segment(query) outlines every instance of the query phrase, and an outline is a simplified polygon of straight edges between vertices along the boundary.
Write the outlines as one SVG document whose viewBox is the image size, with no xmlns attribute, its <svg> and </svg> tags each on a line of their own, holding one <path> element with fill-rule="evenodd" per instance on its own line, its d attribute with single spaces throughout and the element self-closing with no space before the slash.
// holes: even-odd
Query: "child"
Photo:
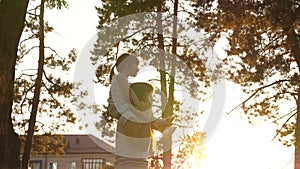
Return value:
<svg viewBox="0 0 300 169">
<path fill-rule="evenodd" d="M 125 169 L 147 169 L 148 167 L 147 157 L 150 153 L 151 139 L 153 136 L 152 130 L 154 129 L 162 131 L 167 127 L 171 125 L 173 118 L 163 119 L 158 119 L 153 117 L 151 109 L 153 100 L 152 96 L 154 89 L 151 84 L 147 83 L 134 83 L 130 85 L 130 89 L 132 89 L 133 93 L 129 94 L 132 105 L 136 108 L 132 113 L 136 115 L 134 118 L 128 118 L 121 116 L 118 122 L 116 139 L 117 159 L 116 169 L 120 168 Z M 143 120 L 148 116 L 154 120 L 149 122 Z M 135 102 L 132 96 L 136 97 L 140 102 Z M 138 121 L 135 120 L 138 119 Z"/>
<path fill-rule="evenodd" d="M 113 105 L 116 109 L 116 113 L 120 113 L 117 116 L 112 110 L 113 114 L 112 116 L 118 119 L 120 115 L 128 110 L 130 106 L 129 95 L 129 86 L 128 77 L 134 77 L 136 76 L 139 69 L 138 68 L 139 61 L 136 57 L 127 53 L 124 53 L 117 59 L 115 64 L 110 71 L 109 80 L 111 83 L 110 96 L 109 100 L 109 104 Z M 116 68 L 117 72 L 115 76 L 114 68 Z"/>
</svg>

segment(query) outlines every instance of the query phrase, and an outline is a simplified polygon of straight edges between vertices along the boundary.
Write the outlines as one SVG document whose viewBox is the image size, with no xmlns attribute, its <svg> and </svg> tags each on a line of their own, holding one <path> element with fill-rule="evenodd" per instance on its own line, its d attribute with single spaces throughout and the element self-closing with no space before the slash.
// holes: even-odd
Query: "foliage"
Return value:
<svg viewBox="0 0 300 169">
<path fill-rule="evenodd" d="M 140 67 L 158 64 L 160 62 L 157 58 L 159 50 L 157 46 L 158 42 L 156 26 L 156 13 L 150 13 L 157 11 L 157 4 L 153 2 L 143 1 L 144 2 L 112 1 L 104 1 L 103 7 L 97 8 L 99 15 L 99 27 L 98 39 L 92 51 L 93 57 L 91 57 L 92 62 L 99 65 L 99 66 L 96 72 L 96 83 L 99 83 L 108 86 L 108 75 L 116 57 L 121 53 L 119 50 L 121 50 L 138 55 L 141 62 Z M 203 88 L 209 87 L 211 81 L 205 62 L 208 59 L 198 54 L 191 46 L 197 43 L 196 41 L 203 41 L 197 45 L 197 49 L 204 50 L 208 48 L 205 43 L 202 36 L 201 38 L 196 40 L 188 36 L 186 31 L 191 29 L 192 25 L 192 21 L 187 22 L 187 18 L 179 18 L 178 31 L 179 32 L 177 48 L 178 48 L 177 62 L 186 64 L 183 66 L 178 64 L 176 68 L 176 85 L 181 86 L 194 97 L 201 100 L 200 95 L 204 95 L 206 92 Z M 172 8 L 169 1 L 163 2 L 163 11 L 165 11 L 163 16 L 164 28 L 164 40 L 166 53 L 171 51 L 172 29 L 172 15 L 169 8 Z M 167 74 L 170 74 L 171 67 L 169 67 L 171 58 L 167 58 L 166 63 L 167 67 L 166 68 Z M 104 107 L 102 115 L 110 122 L 112 121 Z M 193 72 L 189 76 L 185 76 L 182 72 L 188 72 L 187 68 Z M 196 77 L 198 84 L 194 84 L 193 82 L 192 76 Z M 139 3 L 143 3 L 143 9 L 133 7 L 142 5 Z M 124 48 L 119 48 L 121 43 Z M 149 13 L 137 13 L 139 12 L 151 12 Z M 152 79 L 154 83 L 158 79 Z M 183 4 L 181 5 L 183 11 L 184 11 Z M 168 54 L 166 57 L 170 57 Z M 175 107 L 179 105 L 174 105 Z"/>
<path fill-rule="evenodd" d="M 178 153 L 176 153 L 176 157 L 174 160 L 175 165 L 178 166 L 180 167 L 178 168 L 189 168 L 202 165 L 201 164 L 200 162 L 204 157 L 205 148 L 204 144 L 205 134 L 200 132 L 194 132 L 194 133 L 186 135 L 180 145 Z"/>
<path fill-rule="evenodd" d="M 68 7 L 68 3 L 64 0 L 46 0 L 45 3 L 46 1 L 46 6 L 50 8 L 50 9 L 54 8 L 61 9 L 62 7 L 66 7 L 66 8 Z"/>
<path fill-rule="evenodd" d="M 121 1 L 113 0 L 104 0 L 103 2 L 102 0 L 103 6 L 101 7 L 96 7 L 97 12 L 98 10 L 99 18 L 99 23 L 98 28 L 101 29 L 102 27 L 115 20 L 122 17 L 134 14 L 146 12 L 152 12 L 156 10 L 157 12 L 157 7 L 158 5 L 162 5 L 166 3 L 165 0 L 145 0 L 141 1 L 141 0 L 134 1 L 120 0 Z M 162 10 L 165 11 L 167 10 L 166 7 Z"/>
<path fill-rule="evenodd" d="M 45 48 L 46 53 L 44 70 L 43 71 L 42 88 L 40 91 L 40 98 L 38 112 L 37 123 L 35 127 L 35 131 L 36 133 L 49 135 L 61 133 L 69 123 L 70 124 L 74 123 L 76 119 L 73 112 L 69 106 L 73 98 L 72 90 L 74 85 L 61 77 L 54 75 L 56 71 L 67 72 L 70 68 L 71 64 L 76 61 L 76 53 L 75 49 L 72 49 L 67 57 L 60 56 L 55 50 L 47 46 Z M 38 56 L 38 50 L 39 46 L 37 40 L 39 36 L 39 18 L 38 9 L 36 6 L 35 8 L 28 10 L 22 37 L 19 45 L 19 49 L 17 61 L 15 85 L 14 90 L 14 102 L 12 118 L 17 132 L 22 135 L 27 133 L 28 124 L 32 105 L 34 86 L 37 76 L 37 65 L 31 64 L 35 60 L 37 64 Z M 53 28 L 46 22 L 44 26 L 45 33 L 49 33 L 53 31 Z M 41 143 L 44 139 L 35 138 L 35 142 Z M 55 1 L 49 1 L 50 5 L 53 7 Z M 37 146 L 47 145 L 48 141 L 43 144 Z M 57 153 L 61 154 L 62 152 Z"/>
<path fill-rule="evenodd" d="M 285 104 L 291 102 L 296 103 L 299 97 L 298 93 L 299 87 L 299 67 L 300 63 L 299 54 L 299 7 L 300 1 L 280 0 L 275 1 L 271 0 L 254 1 L 230 0 L 218 1 L 217 6 L 209 6 L 206 11 L 201 10 L 204 4 L 198 3 L 197 19 L 199 28 L 204 28 L 210 32 L 212 40 L 216 40 L 221 37 L 227 37 L 230 47 L 227 51 L 228 57 L 224 60 L 225 64 L 224 68 L 227 73 L 227 78 L 241 85 L 245 93 L 249 94 L 249 98 L 240 105 L 249 120 L 253 121 L 255 117 L 260 117 L 267 121 L 271 121 L 277 124 L 283 124 L 281 128 L 277 132 L 281 141 L 287 146 L 295 145 L 295 117 L 296 104 Z"/>
<path fill-rule="evenodd" d="M 34 83 L 39 84 L 36 79 L 38 79 L 37 73 L 32 68 L 29 62 L 27 64 L 30 68 L 16 73 L 15 70 L 21 67 L 20 62 L 31 61 L 37 53 L 30 53 L 39 46 L 32 46 L 31 48 L 27 48 L 22 42 L 19 44 L 21 33 L 24 30 L 24 32 L 29 31 L 24 41 L 30 40 L 36 38 L 41 37 L 37 32 L 39 27 L 37 19 L 38 15 L 36 14 L 38 7 L 28 11 L 25 10 L 32 1 L 25 0 L 23 1 L 2 1 L 0 6 L 1 10 L 1 28 L 0 32 L 1 40 L 0 56 L 1 92 L 1 128 L 0 130 L 2 147 L 0 147 L 1 151 L 0 155 L 2 160 L 0 163 L 2 168 L 19 168 L 19 157 L 20 140 L 16 133 L 16 132 L 25 134 L 25 123 L 28 123 L 29 116 L 32 112 L 37 113 L 34 110 L 30 112 L 30 108 L 34 107 L 33 104 L 34 96 L 38 103 L 39 97 L 35 97 L 37 93 L 39 94 L 40 87 L 35 88 L 37 92 L 33 93 Z M 56 86 L 56 91 L 62 90 L 58 86 L 63 86 L 67 89 L 62 91 L 66 94 L 69 94 L 70 83 L 59 82 L 62 80 L 47 76 L 44 69 L 44 79 L 49 79 L 47 80 L 53 84 L 50 85 L 46 83 L 42 85 L 55 88 L 51 86 Z M 68 4 L 63 0 L 49 0 L 47 4 L 50 7 L 55 7 L 60 8 Z M 44 107 L 40 106 L 38 112 L 49 111 L 45 109 L 50 107 L 48 102 L 42 106 L 48 106 Z M 28 22 L 23 20 L 26 16 L 26 11 L 28 14 Z M 33 57 L 24 59 L 29 53 Z M 68 118 L 74 120 L 70 112 Z M 22 162 L 27 169 L 26 160 Z M 20 45 L 19 52 L 17 55 L 18 44 Z M 50 31 L 53 28 L 45 26 L 50 28 L 44 32 Z M 59 92 L 48 92 L 55 95 Z M 24 29 L 24 23 L 26 25 L 28 29 Z M 47 97 L 45 97 L 44 101 L 47 102 Z M 57 100 L 62 97 L 59 97 L 53 100 Z M 60 104 L 55 105 L 59 108 Z M 62 112 L 67 113 L 67 108 L 66 110 Z M 32 118 L 35 122 L 35 116 Z M 13 124 L 14 122 L 15 128 L 13 129 Z M 35 42 L 32 40 L 31 45 Z M 28 144 L 32 144 L 30 140 Z M 40 129 L 37 126 L 36 129 Z M 53 101 L 49 99 L 50 102 Z"/>
<path fill-rule="evenodd" d="M 64 149 L 67 145 L 68 143 L 66 139 L 61 135 L 53 135 L 45 134 L 43 135 L 34 135 L 31 152 L 32 155 L 45 154 L 52 154 L 56 156 L 60 156 L 65 154 Z M 21 149 L 20 151 L 22 154 L 24 146 L 25 142 L 25 136 L 20 136 L 21 142 Z"/>
</svg>

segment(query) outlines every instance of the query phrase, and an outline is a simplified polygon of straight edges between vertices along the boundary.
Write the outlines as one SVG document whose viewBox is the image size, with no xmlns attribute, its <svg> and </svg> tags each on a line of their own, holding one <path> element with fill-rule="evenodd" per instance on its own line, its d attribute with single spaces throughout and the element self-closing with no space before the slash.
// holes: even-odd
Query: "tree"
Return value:
<svg viewBox="0 0 300 169">
<path fill-rule="evenodd" d="M 158 80 L 160 83 L 160 89 L 168 97 L 167 111 L 159 116 L 166 117 L 173 114 L 178 114 L 181 103 L 173 98 L 173 94 L 176 89 L 174 85 L 190 86 L 186 90 L 194 96 L 198 96 L 206 92 L 201 93 L 198 86 L 193 83 L 192 79 L 184 76 L 182 73 L 186 71 L 178 64 L 173 64 L 176 69 L 176 74 L 174 68 L 172 71 L 172 57 L 175 58 L 175 56 L 187 65 L 199 82 L 202 83 L 202 87 L 208 87 L 210 80 L 209 73 L 204 73 L 209 71 L 204 62 L 206 58 L 199 56 L 199 54 L 190 48 L 190 44 L 192 44 L 196 41 L 190 40 L 187 36 L 182 36 L 180 40 L 176 41 L 177 37 L 173 37 L 172 31 L 176 34 L 175 30 L 179 29 L 181 34 L 184 29 L 188 29 L 192 26 L 191 21 L 185 20 L 178 24 L 174 21 L 172 16 L 177 10 L 177 5 L 171 6 L 172 2 L 168 1 L 137 1 L 133 2 L 123 1 L 104 1 L 102 7 L 97 8 L 99 15 L 99 30 L 98 39 L 92 52 L 93 56 L 91 59 L 94 64 L 100 63 L 99 67 L 96 72 L 96 81 L 108 87 L 107 78 L 112 62 L 119 53 L 120 44 L 124 45 L 125 50 L 131 53 L 138 53 L 142 60 L 151 61 L 150 65 L 157 64 L 163 66 L 156 69 L 160 72 Z M 196 112 L 194 113 L 180 113 L 180 117 L 176 120 L 188 123 L 187 120 L 192 120 L 200 113 Z M 97 128 L 109 136 L 113 136 L 112 132 L 108 132 L 106 129 L 112 126 L 112 123 L 102 123 L 106 125 L 106 127 L 97 122 Z M 103 112 L 102 116 L 109 122 L 113 122 L 113 120 L 109 115 L 105 109 L 97 109 Z M 189 4 L 188 0 L 180 3 L 180 10 L 184 10 L 184 4 Z M 201 48 L 205 50 L 209 47 L 202 44 L 196 50 Z M 138 12 L 150 12 L 144 15 L 139 15 Z M 121 19 L 128 21 L 125 23 L 117 21 Z M 170 167 L 170 160 L 164 165 Z M 166 54 L 170 51 L 173 55 Z M 167 9 L 174 9 L 174 12 Z M 185 80 L 185 84 L 180 83 Z"/>
<path fill-rule="evenodd" d="M 19 155 L 20 141 L 18 135 L 14 131 L 11 117 L 14 94 L 15 67 L 19 40 L 23 29 L 28 0 L 2 0 L 0 3 L 0 40 L 0 91 L 0 141 L 1 142 L 0 149 L 0 168 L 5 169 L 19 169 Z"/>
<path fill-rule="evenodd" d="M 40 96 L 40 92 L 42 84 L 42 79 L 44 67 L 44 60 L 45 56 L 44 49 L 44 4 L 45 4 L 44 0 L 41 0 L 40 8 L 39 21 L 39 60 L 37 77 L 35 82 L 34 89 L 34 94 L 32 104 L 32 108 L 30 116 L 28 131 L 26 136 L 26 140 L 24 148 L 24 152 L 22 158 L 22 169 L 27 169 L 30 157 L 30 155 L 32 144 L 32 140 L 34 132 L 35 124 L 36 120 L 37 112 Z"/>
<path fill-rule="evenodd" d="M 1 39 L 5 40 L 1 42 L 1 75 L 2 79 L 1 86 L 1 143 L 1 155 L 0 168 L 20 168 L 19 162 L 20 142 L 18 134 L 24 135 L 28 132 L 27 144 L 25 155 L 27 151 L 27 160 L 29 159 L 30 147 L 32 143 L 31 139 L 33 135 L 33 132 L 37 132 L 41 129 L 45 130 L 46 125 L 39 121 L 39 125 L 35 125 L 36 117 L 43 113 L 49 115 L 49 119 L 54 118 L 62 119 L 59 123 L 55 122 L 51 125 L 43 132 L 50 136 L 55 131 L 57 132 L 60 127 L 64 126 L 69 122 L 74 123 L 74 114 L 66 104 L 62 102 L 63 97 L 67 100 L 71 101 L 72 97 L 71 89 L 73 88 L 72 83 L 66 82 L 59 77 L 53 77 L 50 70 L 54 70 L 60 66 L 63 71 L 69 69 L 69 64 L 75 61 L 76 57 L 75 49 L 71 51 L 67 59 L 60 57 L 52 48 L 45 46 L 53 53 L 43 59 L 44 47 L 43 43 L 44 37 L 42 32 L 48 32 L 54 29 L 43 23 L 43 15 L 36 14 L 38 8 L 29 11 L 26 20 L 25 19 L 28 1 L 13 2 L 3 1 L 1 4 Z M 20 70 L 22 62 L 27 61 L 26 56 L 30 55 L 35 57 L 34 49 L 40 49 L 40 64 L 38 74 L 32 69 Z M 55 7 L 60 8 L 66 5 L 65 1 L 48 0 L 46 6 L 51 8 Z M 41 44 L 26 49 L 26 42 L 39 37 Z M 24 32 L 29 34 L 28 38 L 23 40 L 19 43 L 21 35 L 25 24 Z M 29 132 L 27 131 L 28 121 L 31 121 Z M 27 119 L 31 112 L 32 113 L 31 120 Z M 16 71 L 19 76 L 15 79 Z M 23 162 L 25 169 L 27 162 Z M 48 67 L 43 68 L 42 64 L 44 64 Z M 41 19 L 36 19 L 40 16 Z"/>
<path fill-rule="evenodd" d="M 216 6 L 211 5 L 212 1 L 205 2 L 199 1 L 197 5 L 198 9 L 197 19 L 199 28 L 204 28 L 209 31 L 212 39 L 215 40 L 219 38 L 223 35 L 228 39 L 230 47 L 227 52 L 228 56 L 225 60 L 225 69 L 228 73 L 227 78 L 241 85 L 245 93 L 251 95 L 237 107 L 241 107 L 251 122 L 255 118 L 262 118 L 281 126 L 277 131 L 276 137 L 286 146 L 295 146 L 294 169 L 300 169 L 300 85 L 299 81 L 300 67 L 299 25 L 300 1 L 296 0 L 271 0 L 253 1 L 227 0 L 223 1 L 218 1 Z"/>
<path fill-rule="evenodd" d="M 22 156 L 22 169 L 27 169 L 28 167 L 31 151 L 34 134 L 38 129 L 36 125 L 37 114 L 40 114 L 48 110 L 44 107 L 48 104 L 44 102 L 43 106 L 45 109 L 41 110 L 39 105 L 41 97 L 41 94 L 45 94 L 42 90 L 44 86 L 48 91 L 49 95 L 53 95 L 57 94 L 60 95 L 58 91 L 64 92 L 64 98 L 69 98 L 72 94 L 71 92 L 72 84 L 67 82 L 65 84 L 58 81 L 58 83 L 53 83 L 53 80 L 45 79 L 48 81 L 43 81 L 43 76 L 47 78 L 46 74 L 46 70 L 47 62 L 45 62 L 45 45 L 44 41 L 45 37 L 45 32 L 51 31 L 53 29 L 51 27 L 45 26 L 44 19 L 45 5 L 45 1 L 41 0 L 40 5 L 34 8 L 34 13 L 29 13 L 34 16 L 27 23 L 29 24 L 27 25 L 32 35 L 25 41 L 29 41 L 31 38 L 38 37 L 39 42 L 38 47 L 39 51 L 38 56 L 39 56 L 37 70 L 37 74 L 22 74 L 20 78 L 16 81 L 28 80 L 25 76 L 37 77 L 34 81 L 34 85 L 30 86 L 26 85 L 16 86 L 16 91 L 20 91 L 20 87 L 24 89 L 22 93 L 28 93 L 23 96 L 17 95 L 19 99 L 22 98 L 22 103 L 18 105 L 21 110 L 21 114 L 26 112 L 22 111 L 25 106 L 26 100 L 31 100 L 29 94 L 33 89 L 33 96 L 32 101 L 29 101 L 28 106 L 31 107 L 28 129 L 26 132 L 26 139 Z M 65 116 L 68 120 L 65 122 L 74 122 L 75 118 L 73 114 L 70 109 L 65 106 L 59 108 L 63 112 L 58 116 Z M 22 51 L 22 57 L 17 62 L 21 62 L 27 53 L 27 55 L 35 48 L 32 48 L 26 52 Z M 54 90 L 50 92 L 51 88 L 46 88 L 48 87 L 46 82 L 56 85 L 57 91 Z M 74 61 L 76 57 L 70 55 L 70 61 L 67 61 L 67 63 L 61 63 L 64 64 L 68 64 L 72 63 L 72 59 Z M 52 98 L 52 102 L 53 101 L 59 102 L 57 98 Z M 27 122 L 24 123 L 25 119 L 23 119 L 22 125 L 27 125 Z M 39 14 L 36 14 L 37 8 L 39 8 Z M 55 59 L 51 57 L 50 61 L 55 61 Z M 23 49 L 26 49 L 25 45 L 22 45 Z M 54 67 L 61 65 L 59 64 L 55 64 Z M 31 82 L 26 81 L 28 85 Z M 54 107 L 49 110 L 53 111 Z M 17 104 L 19 100 L 15 100 Z M 64 69 L 67 70 L 68 66 Z M 36 30 L 39 33 L 35 33 Z M 60 106 L 57 103 L 56 106 Z M 18 111 L 18 108 L 14 109 Z M 50 120 L 47 121 L 49 124 Z M 50 4 L 48 1 L 48 5 Z"/>
</svg>

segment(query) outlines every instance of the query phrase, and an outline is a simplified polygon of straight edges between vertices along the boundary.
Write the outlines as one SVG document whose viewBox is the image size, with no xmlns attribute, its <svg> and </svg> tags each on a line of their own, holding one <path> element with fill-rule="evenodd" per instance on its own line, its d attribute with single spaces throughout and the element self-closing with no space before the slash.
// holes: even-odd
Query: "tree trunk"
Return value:
<svg viewBox="0 0 300 169">
<path fill-rule="evenodd" d="M 160 77 L 161 89 L 164 93 L 165 94 L 167 93 L 166 88 L 166 80 L 165 63 L 165 58 L 164 41 L 162 25 L 161 10 L 161 5 L 158 5 L 158 11 L 156 21 L 157 23 L 158 39 L 159 56 L 160 62 L 160 68 L 159 73 L 160 71 Z"/>
<path fill-rule="evenodd" d="M 300 87 L 298 90 L 297 108 L 296 124 L 295 135 L 295 152 L 294 165 L 294 169 L 300 169 Z"/>
<path fill-rule="evenodd" d="M 287 41 L 291 46 L 291 53 L 292 53 L 296 63 L 297 63 L 298 69 L 298 75 L 300 72 L 300 52 L 299 41 L 296 34 L 295 33 L 293 25 L 293 23 L 288 23 L 287 21 L 286 25 L 283 26 L 283 29 L 286 33 L 287 31 Z M 296 120 L 295 139 L 295 150 L 294 165 L 294 169 L 300 169 L 300 83 L 299 81 L 297 82 L 298 86 L 298 97 L 296 101 L 297 111 Z"/>
<path fill-rule="evenodd" d="M 294 165 L 294 169 L 300 169 L 300 84 L 298 81 L 298 97 L 296 103 L 297 101 L 297 111 L 296 120 L 295 139 L 295 150 Z M 287 41 L 290 45 L 291 43 L 291 51 L 294 57 L 298 67 L 298 72 L 300 72 L 300 53 L 299 42 L 297 38 L 296 37 L 295 33 L 292 28 L 292 26 L 288 27 L 284 27 L 286 28 L 284 30 L 288 32 Z"/>
<path fill-rule="evenodd" d="M 174 95 L 175 75 L 175 62 L 177 54 L 177 22 L 178 4 L 178 0 L 175 0 L 174 5 L 173 24 L 172 46 L 172 53 L 170 61 L 171 61 L 170 66 L 171 64 L 171 71 L 169 79 L 170 79 L 169 85 L 168 96 L 168 100 L 166 108 L 167 111 L 164 112 L 163 117 L 169 117 L 173 115 Z M 172 136 L 170 135 L 171 136 L 167 137 L 165 142 L 164 143 L 163 148 L 164 150 L 163 159 L 165 166 L 164 164 L 164 169 L 171 169 L 172 163 Z"/>
<path fill-rule="evenodd" d="M 162 14 L 161 12 L 162 4 L 158 4 L 158 9 L 157 18 L 156 23 L 157 21 L 158 40 L 158 44 L 160 60 L 160 83 L 162 92 L 167 96 L 168 96 L 167 93 L 166 77 L 165 58 L 164 41 L 162 25 Z M 171 140 L 172 139 L 168 138 L 164 141 L 163 146 L 163 163 L 164 169 L 170 169 L 171 167 L 171 155 L 170 144 Z M 166 117 L 166 112 L 168 111 L 168 107 L 167 105 L 166 110 L 162 115 L 162 117 Z M 163 102 L 162 105 L 164 104 Z"/>
<path fill-rule="evenodd" d="M 39 54 L 38 73 L 37 78 L 35 84 L 33 100 L 32 108 L 29 122 L 29 126 L 26 138 L 25 146 L 24 147 L 24 151 L 22 159 L 22 169 L 28 169 L 31 149 L 32 145 L 32 141 L 34 136 L 34 132 L 38 107 L 40 95 L 40 90 L 42 85 L 42 81 L 44 66 L 44 0 L 41 0 L 40 10 L 39 21 Z"/>
<path fill-rule="evenodd" d="M 14 88 L 15 68 L 17 55 L 17 51 L 20 38 L 23 30 L 26 11 L 28 4 L 28 0 L 1 0 L 0 3 L 0 144 L 0 169 L 19 169 L 20 165 L 19 160 L 20 140 L 17 134 L 14 132 L 11 115 L 14 96 Z"/>
<path fill-rule="evenodd" d="M 297 110 L 296 121 L 295 138 L 295 150 L 294 165 L 294 169 L 300 169 L 300 82 L 298 82 L 298 97 L 296 102 Z M 292 51 L 298 66 L 298 70 L 300 73 L 300 49 L 298 45 L 293 45 Z M 294 42 L 297 40 L 293 38 L 291 38 L 295 40 Z M 291 36 L 294 37 L 296 36 Z"/>
</svg>

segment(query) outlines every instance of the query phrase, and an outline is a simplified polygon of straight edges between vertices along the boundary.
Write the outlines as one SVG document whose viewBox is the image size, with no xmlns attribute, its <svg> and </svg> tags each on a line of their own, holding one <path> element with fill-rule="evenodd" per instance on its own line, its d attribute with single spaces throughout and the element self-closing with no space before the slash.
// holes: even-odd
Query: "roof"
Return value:
<svg viewBox="0 0 300 169">
<path fill-rule="evenodd" d="M 114 153 L 115 151 L 115 149 L 114 148 L 98 138 L 92 135 L 63 135 L 65 139 L 69 140 L 68 141 L 68 145 L 65 148 L 65 152 L 66 154 L 70 154 L 95 153 Z"/>
</svg>

